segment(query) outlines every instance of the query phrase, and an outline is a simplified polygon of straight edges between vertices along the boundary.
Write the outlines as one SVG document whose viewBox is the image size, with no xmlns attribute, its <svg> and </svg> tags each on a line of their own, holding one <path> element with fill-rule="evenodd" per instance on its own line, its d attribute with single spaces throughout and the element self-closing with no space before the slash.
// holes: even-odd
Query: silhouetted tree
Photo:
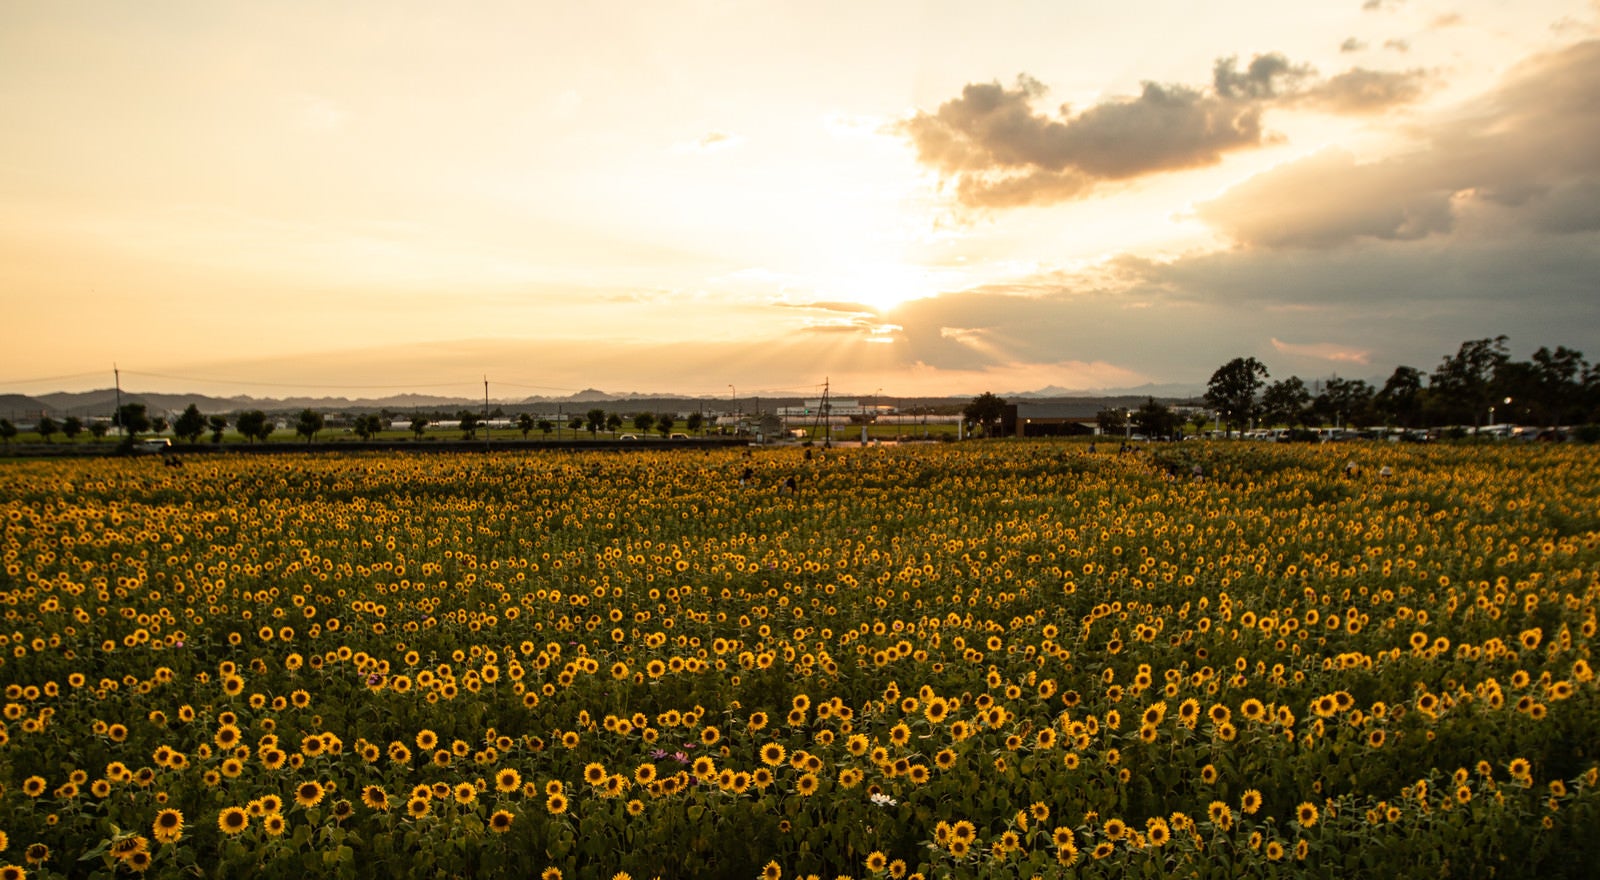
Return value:
<svg viewBox="0 0 1600 880">
<path fill-rule="evenodd" d="M 69 441 L 75 440 L 78 435 L 84 431 L 84 424 L 80 418 L 76 416 L 69 416 L 62 422 L 62 432 Z"/>
<path fill-rule="evenodd" d="M 620 414 L 614 412 L 607 415 L 606 424 L 607 431 L 613 434 L 617 433 L 622 426 L 624 421 Z"/>
<path fill-rule="evenodd" d="M 1312 412 L 1316 414 L 1320 421 L 1341 427 L 1347 424 L 1360 427 L 1370 424 L 1373 420 L 1374 389 L 1363 380 L 1350 380 L 1334 377 L 1325 383 L 1321 392 L 1312 403 Z"/>
<path fill-rule="evenodd" d="M 87 428 L 93 440 L 97 442 L 105 437 L 111 425 L 103 421 L 93 421 L 88 424 Z"/>
<path fill-rule="evenodd" d="M 1283 424 L 1293 427 L 1301 427 L 1308 423 L 1313 398 L 1303 381 L 1297 375 L 1271 383 L 1262 393 L 1259 408 L 1263 424 Z"/>
<path fill-rule="evenodd" d="M 994 436 L 1004 415 L 1006 404 L 1004 399 L 986 391 L 973 399 L 962 411 L 963 418 L 970 424 L 979 426 L 986 437 Z"/>
<path fill-rule="evenodd" d="M 540 419 L 537 423 L 538 429 L 544 436 L 547 440 L 549 435 L 555 428 L 555 424 L 549 419 Z"/>
<path fill-rule="evenodd" d="M 239 414 L 236 420 L 236 426 L 239 432 L 250 442 L 263 441 L 272 433 L 276 426 L 262 410 L 249 410 Z"/>
<path fill-rule="evenodd" d="M 1181 432 L 1181 417 L 1164 404 L 1155 401 L 1153 397 L 1147 397 L 1147 401 L 1131 416 L 1134 428 L 1147 437 L 1176 439 Z"/>
<path fill-rule="evenodd" d="M 1419 426 L 1423 404 L 1423 384 L 1421 371 L 1409 366 L 1398 366 L 1374 398 L 1374 408 L 1387 424 L 1393 424 L 1408 428 Z"/>
<path fill-rule="evenodd" d="M 667 437 L 677 422 L 673 414 L 663 412 L 657 419 L 655 429 L 661 434 L 663 438 Z"/>
<path fill-rule="evenodd" d="M 420 415 L 413 415 L 409 422 L 409 427 L 414 436 L 414 439 L 418 441 L 422 439 L 427 427 L 430 423 L 430 419 Z"/>
<path fill-rule="evenodd" d="M 704 416 L 698 411 L 689 414 L 686 418 L 685 424 L 686 430 L 692 433 L 697 433 L 702 432 L 704 425 Z"/>
<path fill-rule="evenodd" d="M 174 423 L 174 432 L 177 437 L 187 440 L 189 444 L 194 444 L 205 431 L 205 418 L 198 409 L 197 405 L 191 403 L 183 412 Z"/>
<path fill-rule="evenodd" d="M 314 439 L 315 435 L 325 427 L 325 420 L 322 414 L 308 408 L 300 413 L 296 425 L 296 432 L 305 438 L 308 444 Z"/>
<path fill-rule="evenodd" d="M 526 441 L 529 434 L 536 425 L 536 421 L 531 414 L 525 412 L 520 414 L 517 419 L 517 426 Z"/>
<path fill-rule="evenodd" d="M 459 411 L 456 415 L 464 439 L 474 439 L 480 420 L 479 416 L 471 411 L 463 409 Z"/>
<path fill-rule="evenodd" d="M 1219 413 L 1222 421 L 1231 430 L 1242 429 L 1256 414 L 1256 396 L 1269 375 L 1266 367 L 1252 357 L 1241 357 L 1232 360 L 1217 369 L 1209 380 L 1205 398 L 1206 402 Z"/>
<path fill-rule="evenodd" d="M 1101 409 L 1096 416 L 1096 423 L 1102 435 L 1114 435 L 1124 433 L 1128 426 L 1128 414 L 1126 409 L 1107 407 Z"/>
<path fill-rule="evenodd" d="M 574 414 L 569 420 L 567 427 L 573 432 L 575 436 L 578 431 L 582 430 L 585 421 L 583 416 Z"/>
<path fill-rule="evenodd" d="M 585 425 L 592 438 L 604 426 L 606 417 L 605 411 L 600 408 L 594 408 L 587 411 L 585 415 Z"/>
<path fill-rule="evenodd" d="M 8 419 L 4 418 L 0 418 L 0 440 L 9 445 L 18 433 L 18 429 L 15 424 Z"/>
<path fill-rule="evenodd" d="M 213 415 L 207 418 L 207 425 L 211 433 L 211 442 L 214 444 L 222 444 L 224 434 L 228 426 L 228 418 L 224 415 Z"/>
<path fill-rule="evenodd" d="M 139 433 L 150 429 L 151 423 L 143 403 L 127 403 L 118 408 L 116 415 L 116 424 L 120 426 L 124 433 L 124 445 L 131 448 L 133 441 Z"/>
<path fill-rule="evenodd" d="M 1463 342 L 1455 355 L 1444 359 L 1430 377 L 1430 391 L 1443 415 L 1451 421 L 1479 426 L 1496 397 L 1494 383 L 1496 374 L 1509 360 L 1506 335 Z"/>
<path fill-rule="evenodd" d="M 45 443 L 51 443 L 51 436 L 60 430 L 60 426 L 54 419 L 47 415 L 41 415 L 36 424 L 35 429 Z"/>
</svg>

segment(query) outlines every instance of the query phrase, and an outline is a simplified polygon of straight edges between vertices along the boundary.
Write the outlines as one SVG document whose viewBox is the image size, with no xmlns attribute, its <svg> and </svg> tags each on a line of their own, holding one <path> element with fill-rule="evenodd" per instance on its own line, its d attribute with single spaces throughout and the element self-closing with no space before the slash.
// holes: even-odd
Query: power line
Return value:
<svg viewBox="0 0 1600 880">
<path fill-rule="evenodd" d="M 465 382 L 383 384 L 346 384 L 336 385 L 294 382 L 277 382 L 242 380 L 212 377 L 206 378 L 160 373 L 135 371 L 129 370 L 130 375 L 151 378 L 159 378 L 198 383 L 239 385 L 280 388 L 311 388 L 323 390 L 355 390 L 378 389 L 385 390 L 454 387 L 477 383 Z"/>
</svg>

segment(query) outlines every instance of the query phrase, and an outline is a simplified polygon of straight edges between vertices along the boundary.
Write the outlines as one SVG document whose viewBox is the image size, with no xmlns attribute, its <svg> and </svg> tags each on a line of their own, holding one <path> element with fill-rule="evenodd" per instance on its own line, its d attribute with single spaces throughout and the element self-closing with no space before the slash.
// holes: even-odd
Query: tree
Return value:
<svg viewBox="0 0 1600 880">
<path fill-rule="evenodd" d="M 654 414 L 647 412 L 642 412 L 634 415 L 632 423 L 636 430 L 642 432 L 648 432 L 654 423 L 655 419 Z"/>
<path fill-rule="evenodd" d="M 1373 400 L 1375 411 L 1384 418 L 1385 424 L 1397 424 L 1404 427 L 1417 427 L 1422 412 L 1423 394 L 1422 373 L 1414 367 L 1397 366 Z"/>
<path fill-rule="evenodd" d="M 1540 401 L 1546 409 L 1551 424 L 1565 424 L 1582 420 L 1583 378 L 1590 370 L 1581 352 L 1558 345 L 1554 352 L 1543 346 L 1535 352 L 1532 359 L 1538 379 Z"/>
<path fill-rule="evenodd" d="M 698 411 L 689 414 L 686 418 L 685 424 L 686 430 L 692 433 L 697 433 L 702 432 L 705 423 L 703 415 Z"/>
<path fill-rule="evenodd" d="M 1308 423 L 1313 398 L 1303 381 L 1296 375 L 1270 384 L 1262 394 L 1259 409 L 1264 424 L 1282 424 L 1292 427 L 1302 427 Z"/>
<path fill-rule="evenodd" d="M 1097 427 L 1102 435 L 1114 435 L 1124 433 L 1128 425 L 1126 409 L 1107 407 L 1100 410 L 1096 416 Z"/>
<path fill-rule="evenodd" d="M 211 442 L 214 444 L 221 444 L 223 440 L 223 436 L 228 426 L 228 418 L 224 415 L 213 415 L 207 418 L 207 425 L 212 434 Z"/>
<path fill-rule="evenodd" d="M 422 440 L 425 431 L 431 420 L 424 416 L 418 415 L 413 415 L 409 422 L 409 427 L 416 441 Z"/>
<path fill-rule="evenodd" d="M 1241 357 L 1232 360 L 1217 369 L 1210 378 L 1205 396 L 1206 403 L 1218 412 L 1222 421 L 1231 430 L 1242 430 L 1256 414 L 1256 396 L 1269 375 L 1267 368 L 1253 357 Z"/>
<path fill-rule="evenodd" d="M 969 423 L 980 427 L 987 438 L 996 435 L 1007 404 L 1004 399 L 986 391 L 973 399 L 962 411 L 963 418 Z"/>
<path fill-rule="evenodd" d="M 664 438 L 669 435 L 676 423 L 675 418 L 673 414 L 664 412 L 657 418 L 656 425 L 656 429 Z"/>
<path fill-rule="evenodd" d="M 239 432 L 249 441 L 266 440 L 276 425 L 268 419 L 266 414 L 260 410 L 249 410 L 239 414 L 236 420 L 236 426 Z"/>
<path fill-rule="evenodd" d="M 480 420 L 478 415 L 469 410 L 464 409 L 457 412 L 457 420 L 464 439 L 474 439 Z"/>
<path fill-rule="evenodd" d="M 537 423 L 536 427 L 544 436 L 547 440 L 549 435 L 555 428 L 555 424 L 550 419 L 540 419 Z"/>
<path fill-rule="evenodd" d="M 103 421 L 92 421 L 87 427 L 92 439 L 97 442 L 105 437 L 108 432 L 110 425 Z"/>
<path fill-rule="evenodd" d="M 536 421 L 531 414 L 525 412 L 520 414 L 517 419 L 517 426 L 526 441 L 529 434 L 536 425 Z"/>
<path fill-rule="evenodd" d="M 322 414 L 308 408 L 300 413 L 296 425 L 296 433 L 306 438 L 307 444 L 311 443 L 317 433 L 325 427 L 325 420 Z"/>
<path fill-rule="evenodd" d="M 575 414 L 569 418 L 567 427 L 574 432 L 574 435 L 584 427 L 585 420 L 583 416 Z"/>
<path fill-rule="evenodd" d="M 150 428 L 153 432 L 158 434 L 163 433 L 169 428 L 170 424 L 167 418 L 163 416 L 154 416 L 150 418 Z"/>
<path fill-rule="evenodd" d="M 136 438 L 139 433 L 150 429 L 151 423 L 143 403 L 127 403 L 118 408 L 116 412 L 116 422 L 121 428 L 124 434 L 121 446 L 126 450 L 132 448 Z"/>
<path fill-rule="evenodd" d="M 1193 435 L 1201 435 L 1205 430 L 1206 426 L 1210 421 L 1210 415 L 1201 409 L 1191 413 L 1190 420 Z"/>
<path fill-rule="evenodd" d="M 3 440 L 6 445 L 9 445 L 18 433 L 18 429 L 15 424 L 8 419 L 4 418 L 0 418 L 0 440 Z"/>
<path fill-rule="evenodd" d="M 62 422 L 62 432 L 69 441 L 75 440 L 78 435 L 84 431 L 84 424 L 81 419 L 75 416 L 69 416 Z"/>
<path fill-rule="evenodd" d="M 620 414 L 614 412 L 608 414 L 606 420 L 606 427 L 608 431 L 613 434 L 617 433 L 625 421 Z"/>
<path fill-rule="evenodd" d="M 1361 427 L 1373 422 L 1374 389 L 1363 380 L 1347 380 L 1335 376 L 1326 382 L 1321 392 L 1312 403 L 1312 410 L 1321 421 L 1340 428 L 1347 424 Z"/>
<path fill-rule="evenodd" d="M 1133 427 L 1147 437 L 1177 439 L 1181 430 L 1182 418 L 1169 407 L 1156 401 L 1151 397 L 1147 397 L 1147 401 L 1131 416 Z"/>
<path fill-rule="evenodd" d="M 36 424 L 35 429 L 45 443 L 51 443 L 50 437 L 61 429 L 59 424 L 52 418 L 47 415 L 41 415 Z"/>
<path fill-rule="evenodd" d="M 1430 389 L 1443 413 L 1450 421 L 1462 423 L 1470 422 L 1475 428 L 1480 425 L 1495 397 L 1494 381 L 1497 373 L 1509 360 L 1506 335 L 1463 342 L 1456 354 L 1443 360 L 1430 377 Z"/>
<path fill-rule="evenodd" d="M 191 444 L 195 443 L 204 432 L 206 424 L 205 418 L 198 409 L 197 405 L 191 403 L 175 421 L 173 426 L 175 435 Z"/>
<path fill-rule="evenodd" d="M 363 441 L 369 440 L 384 430 L 384 421 L 381 415 L 375 414 L 357 415 L 351 427 Z"/>
<path fill-rule="evenodd" d="M 585 424 L 592 438 L 604 426 L 606 418 L 606 414 L 604 410 L 600 408 L 594 408 L 587 411 L 585 415 Z"/>
</svg>

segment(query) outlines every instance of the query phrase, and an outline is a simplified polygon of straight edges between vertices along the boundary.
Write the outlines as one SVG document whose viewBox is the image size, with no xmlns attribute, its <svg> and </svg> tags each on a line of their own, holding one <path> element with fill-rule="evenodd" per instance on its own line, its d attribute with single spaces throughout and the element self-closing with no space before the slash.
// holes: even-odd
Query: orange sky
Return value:
<svg viewBox="0 0 1600 880">
<path fill-rule="evenodd" d="M 276 396 L 427 388 L 470 396 L 487 375 L 508 397 L 589 389 L 721 395 L 727 386 L 808 395 L 827 377 L 848 393 L 943 394 L 1202 383 L 1216 365 L 1236 355 L 1260 356 L 1278 375 L 1383 377 L 1399 362 L 1429 368 L 1464 339 L 1509 332 L 1515 351 L 1565 343 L 1594 354 L 1600 143 L 1591 109 L 1600 81 L 1596 3 L 1378 0 L 1331 4 L 738 3 L 698 2 L 559 4 L 301 3 L 5 4 L 0 18 L 0 292 L 10 331 L 0 353 L 0 393 L 104 388 L 116 362 L 137 389 Z"/>
</svg>

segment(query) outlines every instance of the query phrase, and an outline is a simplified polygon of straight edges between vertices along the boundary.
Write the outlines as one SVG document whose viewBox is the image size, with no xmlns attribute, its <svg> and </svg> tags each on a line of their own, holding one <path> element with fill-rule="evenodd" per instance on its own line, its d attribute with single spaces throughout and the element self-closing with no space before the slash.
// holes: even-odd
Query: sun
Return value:
<svg viewBox="0 0 1600 880">
<path fill-rule="evenodd" d="M 933 296 L 938 293 L 938 286 L 932 272 L 923 267 L 894 262 L 863 262 L 839 267 L 821 282 L 821 288 L 836 292 L 839 299 L 868 306 L 881 313 L 886 313 L 907 302 Z"/>
</svg>

